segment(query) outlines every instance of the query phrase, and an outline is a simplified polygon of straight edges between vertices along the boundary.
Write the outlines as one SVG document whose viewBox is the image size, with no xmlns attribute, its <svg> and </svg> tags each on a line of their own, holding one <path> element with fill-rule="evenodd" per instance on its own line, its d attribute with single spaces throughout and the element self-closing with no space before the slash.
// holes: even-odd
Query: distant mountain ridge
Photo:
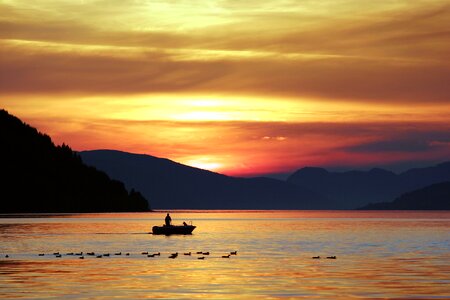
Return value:
<svg viewBox="0 0 450 300">
<path fill-rule="evenodd" d="M 2 143 L 0 149 L 0 213 L 31 213 L 54 212 L 60 213 L 93 212 L 149 211 L 148 203 L 139 192 L 132 190 L 128 192 L 122 183 L 116 180 L 112 180 L 104 173 L 82 163 L 81 158 L 66 145 L 55 146 L 49 136 L 38 132 L 36 129 L 24 123 L 4 110 L 0 110 L 0 139 Z"/>
<path fill-rule="evenodd" d="M 324 169 L 307 167 L 300 169 L 291 175 L 286 181 L 322 194 L 328 198 L 330 202 L 330 208 L 340 208 L 351 209 L 363 206 L 369 203 L 387 202 L 391 201 L 404 193 L 424 187 L 433 184 L 450 180 L 450 162 L 445 162 L 435 166 L 424 168 L 417 168 L 398 174 L 385 170 L 376 168 L 369 171 L 330 172 Z"/>
<path fill-rule="evenodd" d="M 450 182 L 442 182 L 425 187 L 402 195 L 391 202 L 372 203 L 359 209 L 363 210 L 450 210 Z"/>
<path fill-rule="evenodd" d="M 112 150 L 80 151 L 83 161 L 108 173 L 111 177 L 123 181 L 129 189 L 134 188 L 140 190 L 152 203 L 158 209 L 184 208 L 189 209 L 355 209 L 371 203 L 388 202 L 407 192 L 435 183 L 450 180 L 450 162 L 440 164 L 432 167 L 412 169 L 397 175 L 392 172 L 378 168 L 366 171 L 330 172 L 322 168 L 306 167 L 295 172 L 285 181 L 263 177 L 255 178 L 245 178 L 231 177 L 209 171 L 191 167 L 165 159 L 141 154 L 134 154 Z"/>
<path fill-rule="evenodd" d="M 92 165 L 104 171 L 112 177 L 124 182 L 128 188 L 135 188 L 142 192 L 152 203 L 152 207 L 158 209 L 323 209 L 328 206 L 327 199 L 307 189 L 282 181 L 263 177 L 257 178 L 236 178 L 184 165 L 165 159 L 146 155 L 129 153 L 111 150 L 80 151 L 79 153 L 85 163 Z"/>
</svg>

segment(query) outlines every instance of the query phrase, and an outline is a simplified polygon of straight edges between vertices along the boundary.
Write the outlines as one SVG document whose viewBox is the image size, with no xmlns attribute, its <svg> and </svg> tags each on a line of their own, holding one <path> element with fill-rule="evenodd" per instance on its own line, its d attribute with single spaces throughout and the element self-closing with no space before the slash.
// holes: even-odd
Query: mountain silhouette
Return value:
<svg viewBox="0 0 450 300">
<path fill-rule="evenodd" d="M 257 178 L 243 178 L 231 177 L 209 171 L 187 166 L 165 159 L 146 155 L 129 153 L 111 150 L 95 150 L 79 152 L 84 162 L 104 171 L 113 178 L 123 181 L 129 189 L 133 188 L 142 192 L 144 196 L 150 200 L 153 208 L 158 209 L 325 209 L 328 205 L 326 198 L 306 189 L 287 182 L 263 177 Z"/>
<path fill-rule="evenodd" d="M 443 182 L 435 184 L 404 194 L 391 202 L 373 203 L 370 204 L 361 208 L 363 210 L 450 210 L 450 182 Z"/>
<path fill-rule="evenodd" d="M 297 171 L 290 176 L 287 181 L 298 186 L 312 190 L 325 196 L 330 202 L 330 209 L 351 209 L 364 206 L 369 203 L 387 202 L 400 196 L 401 194 L 425 187 L 432 184 L 450 180 L 450 162 L 446 162 L 432 167 L 411 169 L 398 175 L 389 171 L 381 169 L 373 169 L 369 171 L 330 172 L 324 169 L 320 168 L 305 167 Z"/>
<path fill-rule="evenodd" d="M 63 212 L 102 212 L 125 211 L 149 211 L 148 203 L 142 195 L 134 190 L 128 192 L 123 183 L 116 180 L 112 180 L 104 173 L 82 163 L 81 158 L 66 145 L 55 146 L 49 136 L 38 132 L 36 129 L 24 123 L 4 110 L 0 110 L 0 163 L 1 167 L 0 178 L 0 213 Z"/>
</svg>

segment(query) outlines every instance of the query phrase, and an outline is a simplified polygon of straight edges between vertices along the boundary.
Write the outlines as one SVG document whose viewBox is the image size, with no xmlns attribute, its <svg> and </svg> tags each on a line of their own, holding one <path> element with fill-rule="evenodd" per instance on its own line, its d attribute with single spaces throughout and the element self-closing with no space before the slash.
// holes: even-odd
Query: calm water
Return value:
<svg viewBox="0 0 450 300">
<path fill-rule="evenodd" d="M 148 233 L 153 225 L 162 225 L 165 213 L 102 214 L 29 216 L 10 218 L 0 218 L 0 298 L 70 298 L 110 299 L 115 298 L 183 298 L 187 299 L 204 298 L 212 299 L 297 298 L 320 299 L 361 297 L 375 299 L 396 298 L 411 299 L 450 298 L 450 212 L 369 212 L 321 211 L 194 212 L 179 211 L 172 213 L 173 222 L 191 221 L 198 227 L 191 236 L 154 236 Z M 64 255 L 60 258 L 53 257 L 52 252 L 81 252 L 110 253 L 112 257 L 85 257 L 83 261 L 76 256 Z M 210 251 L 203 261 L 196 258 L 200 255 L 184 256 L 182 252 Z M 161 252 L 161 257 L 148 258 L 142 251 Z M 167 258 L 171 252 L 180 252 L 179 258 L 174 259 Z M 238 254 L 227 259 L 221 256 L 236 250 Z M 332 255 L 338 256 L 335 260 L 324 258 Z M 111 254 L 122 251 L 121 257 Z M 311 259 L 319 254 L 323 259 Z M 131 256 L 124 256 L 127 251 Z"/>
</svg>

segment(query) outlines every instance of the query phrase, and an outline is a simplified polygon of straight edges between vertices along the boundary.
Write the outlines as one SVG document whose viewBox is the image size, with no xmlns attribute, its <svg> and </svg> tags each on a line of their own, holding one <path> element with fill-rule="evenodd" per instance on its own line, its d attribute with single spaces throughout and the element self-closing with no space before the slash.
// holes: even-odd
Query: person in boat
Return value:
<svg viewBox="0 0 450 300">
<path fill-rule="evenodd" d="M 185 226 L 187 226 L 189 225 L 185 222 L 183 222 L 184 227 Z"/>
<path fill-rule="evenodd" d="M 171 226 L 171 222 L 172 220 L 168 212 L 165 218 L 165 225 L 167 226 Z"/>
</svg>

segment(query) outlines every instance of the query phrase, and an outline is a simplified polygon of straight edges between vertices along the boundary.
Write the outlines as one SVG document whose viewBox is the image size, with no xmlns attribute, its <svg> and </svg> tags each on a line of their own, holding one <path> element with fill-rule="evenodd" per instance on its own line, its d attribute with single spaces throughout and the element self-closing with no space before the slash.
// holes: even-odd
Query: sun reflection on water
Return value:
<svg viewBox="0 0 450 300">
<path fill-rule="evenodd" d="M 108 298 L 200 298 L 215 299 L 294 298 L 303 297 L 315 299 L 362 297 L 373 298 L 415 298 L 445 297 L 449 295 L 450 253 L 449 244 L 450 212 L 417 212 L 405 213 L 309 211 L 285 212 L 281 211 L 243 212 L 215 211 L 197 212 L 173 211 L 174 224 L 192 220 L 197 229 L 189 236 L 155 236 L 148 234 L 152 225 L 161 225 L 166 212 L 125 214 L 94 214 L 51 216 L 36 218 L 0 218 L 0 298 L 46 298 L 63 297 L 101 299 Z M 110 257 L 85 256 L 83 260 L 65 253 L 82 252 L 110 253 Z M 161 252 L 161 256 L 147 257 L 143 252 Z M 225 259 L 221 256 L 236 250 L 238 254 Z M 179 252 L 177 259 L 168 259 L 169 253 Z M 57 251 L 64 255 L 57 259 L 52 253 Z M 198 255 L 197 251 L 208 251 L 211 255 Z M 337 259 L 325 259 L 330 255 L 336 255 Z M 192 251 L 190 257 L 182 253 Z M 322 259 L 311 259 L 319 254 Z M 3 253 L 8 253 L 10 257 L 5 259 Z"/>
</svg>

